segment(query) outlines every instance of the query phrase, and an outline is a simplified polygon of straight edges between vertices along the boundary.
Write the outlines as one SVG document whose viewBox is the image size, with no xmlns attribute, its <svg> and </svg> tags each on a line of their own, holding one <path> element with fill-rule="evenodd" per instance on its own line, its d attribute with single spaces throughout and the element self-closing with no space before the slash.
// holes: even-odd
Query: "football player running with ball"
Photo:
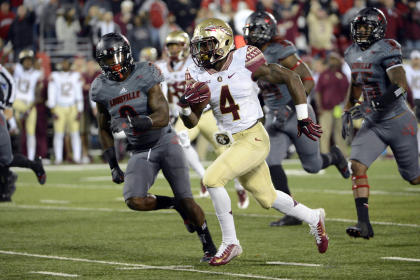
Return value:
<svg viewBox="0 0 420 280">
<path fill-rule="evenodd" d="M 315 237 L 319 252 L 324 253 L 328 246 L 328 238 L 324 226 L 325 213 L 323 209 L 311 209 L 295 201 L 291 196 L 274 189 L 271 179 L 269 169 L 265 161 L 270 149 L 269 136 L 259 120 L 264 116 L 258 98 L 258 89 L 257 80 L 264 80 L 275 84 L 286 83 L 292 95 L 297 111 L 299 134 L 303 133 L 310 137 L 319 137 L 321 132 L 320 127 L 313 122 L 308 114 L 305 91 L 299 76 L 294 72 L 276 64 L 267 64 L 261 51 L 253 46 L 245 46 L 235 51 L 231 26 L 218 19 L 208 19 L 196 26 L 191 43 L 191 54 L 195 63 L 189 67 L 186 73 L 186 91 L 179 102 L 190 105 L 181 110 L 181 118 L 188 129 L 197 125 L 204 107 L 209 103 L 221 130 L 217 138 L 220 142 L 230 146 L 206 169 L 203 181 L 209 192 L 222 230 L 222 243 L 214 257 L 208 263 L 214 266 L 226 264 L 243 252 L 236 234 L 230 198 L 224 186 L 230 180 L 238 178 L 244 188 L 252 194 L 260 205 L 266 209 L 272 208 L 295 217 L 308 223 Z"/>
<path fill-rule="evenodd" d="M 350 174 L 347 161 L 337 146 L 331 146 L 331 152 L 327 154 L 320 154 L 319 143 L 310 138 L 297 136 L 297 126 L 296 111 L 293 101 L 286 84 L 274 84 L 263 81 L 258 81 L 265 104 L 270 110 L 265 117 L 265 126 L 270 137 L 271 149 L 267 161 L 275 188 L 290 195 L 287 178 L 282 166 L 282 161 L 286 158 L 289 145 L 293 142 L 295 146 L 304 170 L 310 173 L 317 173 L 331 165 L 335 165 L 344 178 L 349 178 Z M 276 36 L 277 23 L 274 17 L 268 12 L 259 11 L 252 14 L 248 17 L 244 28 L 244 36 L 247 44 L 258 47 L 263 53 L 268 63 L 277 63 L 297 73 L 302 81 L 308 96 L 314 86 L 313 78 L 309 69 L 297 54 L 297 50 L 291 42 Z M 302 224 L 300 220 L 286 215 L 282 219 L 272 222 L 270 226 L 281 226 Z M 308 104 L 309 115 L 315 121 L 315 114 L 312 107 Z"/>
<path fill-rule="evenodd" d="M 406 92 L 408 88 L 402 61 L 401 46 L 393 39 L 383 39 L 385 34 L 387 22 L 383 13 L 375 8 L 365 8 L 359 12 L 351 23 L 351 33 L 354 43 L 345 51 L 345 59 L 352 71 L 352 79 L 347 102 L 343 116 L 343 137 L 352 135 L 352 119 L 364 118 L 363 124 L 353 140 L 351 147 L 352 188 L 355 201 L 358 219 L 358 223 L 346 229 L 347 234 L 353 237 L 361 237 L 368 239 L 375 235 L 369 220 L 368 207 L 369 187 L 367 172 L 368 168 L 389 145 L 395 157 L 401 176 L 412 184 L 420 184 L 420 171 L 418 162 L 417 125 L 416 118 L 406 105 Z M 357 106 L 360 97 L 363 93 L 364 102 Z"/>
<path fill-rule="evenodd" d="M 182 217 L 189 232 L 197 232 L 199 238 L 202 243 L 204 254 L 202 261 L 207 262 L 216 252 L 202 209 L 193 199 L 190 186 L 189 171 L 183 151 L 173 130 L 168 124 L 169 120 L 169 113 L 168 104 L 161 90 L 160 84 L 163 80 L 160 70 L 150 62 L 134 63 L 129 43 L 123 35 L 116 33 L 110 33 L 103 36 L 98 43 L 96 50 L 96 59 L 104 72 L 93 81 L 90 92 L 93 101 L 97 102 L 100 141 L 111 170 L 113 182 L 120 184 L 124 182 L 123 194 L 126 204 L 130 209 L 140 211 L 148 211 L 162 209 L 176 209 Z M 125 175 L 120 168 L 116 158 L 112 132 L 122 132 L 126 134 L 128 142 L 128 149 L 133 153 L 128 163 Z M 149 190 L 152 186 L 160 169 L 163 173 L 175 196 L 171 197 L 150 194 Z"/>
</svg>

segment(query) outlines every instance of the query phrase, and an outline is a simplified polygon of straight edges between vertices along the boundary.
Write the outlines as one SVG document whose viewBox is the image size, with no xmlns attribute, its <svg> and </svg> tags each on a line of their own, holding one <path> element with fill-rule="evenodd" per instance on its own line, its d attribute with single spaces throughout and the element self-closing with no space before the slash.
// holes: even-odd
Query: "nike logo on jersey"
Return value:
<svg viewBox="0 0 420 280">
<path fill-rule="evenodd" d="M 228 75 L 228 77 L 229 79 L 236 74 L 236 72 L 230 75 Z"/>
<path fill-rule="evenodd" d="M 128 92 L 126 91 L 128 90 L 124 87 L 123 87 L 120 92 L 120 94 Z"/>
<path fill-rule="evenodd" d="M 256 137 L 253 139 L 256 141 L 262 141 L 262 140 Z"/>
<path fill-rule="evenodd" d="M 356 59 L 358 61 L 362 61 L 363 60 L 361 56 Z"/>
</svg>

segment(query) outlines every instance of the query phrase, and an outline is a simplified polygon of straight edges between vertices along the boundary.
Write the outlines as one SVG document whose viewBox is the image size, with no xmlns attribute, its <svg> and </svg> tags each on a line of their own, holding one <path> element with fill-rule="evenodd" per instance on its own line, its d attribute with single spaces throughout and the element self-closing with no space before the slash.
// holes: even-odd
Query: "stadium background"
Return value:
<svg viewBox="0 0 420 280">
<path fill-rule="evenodd" d="M 108 32 L 121 32 L 130 40 L 135 60 L 140 59 L 140 52 L 151 47 L 157 50 L 157 60 L 165 57 L 163 41 L 170 31 L 182 29 L 191 35 L 195 25 L 205 18 L 212 17 L 220 18 L 230 23 L 235 33 L 235 43 L 239 46 L 244 44 L 241 31 L 245 19 L 252 11 L 263 10 L 271 12 L 278 20 L 278 34 L 295 44 L 304 60 L 312 68 L 315 78 L 324 70 L 330 53 L 342 55 L 347 46 L 351 43 L 349 35 L 349 22 L 360 9 L 366 6 L 379 7 L 387 17 L 388 23 L 386 37 L 398 40 L 403 46 L 404 57 L 408 58 L 411 51 L 420 48 L 420 4 L 413 0 L 407 1 L 382 0 L 378 1 L 348 0 L 319 0 L 305 1 L 279 0 L 247 1 L 229 0 L 205 0 L 201 1 L 179 0 L 124 0 L 2 0 L 1 4 L 0 19 L 0 63 L 13 72 L 20 51 L 31 48 L 36 54 L 36 68 L 42 69 L 44 73 L 41 102 L 36 105 L 38 114 L 36 134 L 37 150 L 36 154 L 52 161 L 52 121 L 50 112 L 46 105 L 48 82 L 51 71 L 60 70 L 60 62 L 64 59 L 70 59 L 73 70 L 81 73 L 84 81 L 84 117 L 89 120 L 87 137 L 89 141 L 90 156 L 94 155 L 93 151 L 99 148 L 95 128 L 94 109 L 88 101 L 89 84 L 100 71 L 93 59 L 96 43 L 100 36 Z M 14 150 L 25 153 L 26 148 L 24 130 L 12 132 Z M 207 150 L 206 145 L 199 140 L 199 151 L 201 158 L 205 159 Z M 66 158 L 71 162 L 71 150 L 67 139 Z M 84 157 L 83 163 L 91 162 L 91 158 Z M 315 106 L 313 93 L 309 101 Z M 348 70 L 343 65 L 343 72 L 349 75 Z"/>
</svg>

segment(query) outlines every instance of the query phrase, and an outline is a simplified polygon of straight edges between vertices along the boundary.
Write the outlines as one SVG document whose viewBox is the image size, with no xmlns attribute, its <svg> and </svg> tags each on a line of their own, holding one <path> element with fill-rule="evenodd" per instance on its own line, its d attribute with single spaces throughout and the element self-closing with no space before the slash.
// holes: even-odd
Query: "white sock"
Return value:
<svg viewBox="0 0 420 280">
<path fill-rule="evenodd" d="M 292 197 L 285 193 L 276 189 L 277 197 L 272 206 L 275 209 L 287 215 L 292 216 L 309 224 L 314 224 L 318 223 L 319 217 L 317 211 L 309 208 L 301 203 L 297 203 Z"/>
<path fill-rule="evenodd" d="M 64 134 L 62 133 L 55 133 L 54 136 L 53 142 L 54 146 L 55 162 L 56 163 L 62 163 L 63 157 L 63 148 Z"/>
<path fill-rule="evenodd" d="M 73 155 L 73 159 L 76 163 L 80 163 L 81 159 L 81 140 L 79 132 L 72 132 L 71 135 L 72 149 Z"/>
<path fill-rule="evenodd" d="M 239 192 L 237 191 L 242 191 L 244 190 L 243 186 L 242 186 L 237 178 L 235 178 L 234 181 L 234 186 L 236 191 Z"/>
<path fill-rule="evenodd" d="M 216 213 L 222 232 L 222 241 L 227 244 L 239 244 L 239 240 L 237 239 L 236 234 L 235 226 L 233 216 L 231 209 L 231 201 L 229 195 L 224 187 L 216 187 L 212 188 L 208 188 Z"/>
<path fill-rule="evenodd" d="M 35 135 L 27 135 L 27 151 L 28 159 L 30 160 L 34 160 L 35 156 L 36 146 L 36 140 Z"/>
<path fill-rule="evenodd" d="M 199 159 L 198 155 L 195 149 L 191 145 L 187 147 L 183 147 L 184 152 L 186 156 L 188 163 L 193 170 L 198 174 L 200 178 L 203 178 L 205 171 L 205 170 Z"/>
</svg>

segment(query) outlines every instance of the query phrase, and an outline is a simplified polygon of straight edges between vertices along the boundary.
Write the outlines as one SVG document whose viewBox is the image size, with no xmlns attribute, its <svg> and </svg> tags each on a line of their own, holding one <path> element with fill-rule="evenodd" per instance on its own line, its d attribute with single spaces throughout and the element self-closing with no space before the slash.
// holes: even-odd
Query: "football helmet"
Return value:
<svg viewBox="0 0 420 280">
<path fill-rule="evenodd" d="M 251 14 L 247 19 L 244 28 L 243 27 L 244 38 L 247 44 L 255 46 L 260 48 L 272 38 L 272 37 L 276 35 L 277 31 L 277 21 L 271 13 L 262 11 L 258 11 Z"/>
<path fill-rule="evenodd" d="M 386 18 L 380 9 L 369 7 L 361 10 L 352 21 L 350 25 L 350 30 L 353 41 L 357 44 L 360 48 L 365 49 L 369 48 L 372 44 L 379 40 L 383 39 L 386 31 L 387 22 Z"/>
<path fill-rule="evenodd" d="M 101 37 L 96 47 L 96 53 L 95 57 L 102 70 L 103 73 L 108 79 L 116 81 L 122 81 L 124 75 L 132 70 L 134 66 L 133 58 L 131 52 L 131 48 L 129 42 L 126 37 L 121 34 L 117 33 L 108 33 Z"/>
<path fill-rule="evenodd" d="M 26 58 L 34 59 L 34 52 L 31 50 L 26 49 L 21 51 L 20 52 L 18 56 L 18 60 L 19 58 L 20 63 L 23 63 L 23 60 Z"/>
<path fill-rule="evenodd" d="M 188 56 L 189 50 L 189 37 L 187 33 L 180 30 L 176 30 L 178 31 L 173 31 L 168 34 L 165 40 L 165 51 L 166 51 L 169 58 L 173 60 L 181 60 Z M 181 46 L 181 49 L 177 49 L 175 52 L 170 50 L 169 47 L 170 44 L 176 44 Z"/>
<path fill-rule="evenodd" d="M 225 58 L 234 47 L 233 31 L 229 25 L 220 19 L 211 18 L 206 20 L 205 20 L 196 26 L 190 45 L 190 50 L 193 60 L 197 66 L 206 68 Z"/>
<path fill-rule="evenodd" d="M 158 52 L 157 52 L 156 48 L 152 47 L 145 47 L 140 51 L 139 58 L 140 61 L 145 61 L 152 62 L 156 61 L 158 56 Z"/>
</svg>

